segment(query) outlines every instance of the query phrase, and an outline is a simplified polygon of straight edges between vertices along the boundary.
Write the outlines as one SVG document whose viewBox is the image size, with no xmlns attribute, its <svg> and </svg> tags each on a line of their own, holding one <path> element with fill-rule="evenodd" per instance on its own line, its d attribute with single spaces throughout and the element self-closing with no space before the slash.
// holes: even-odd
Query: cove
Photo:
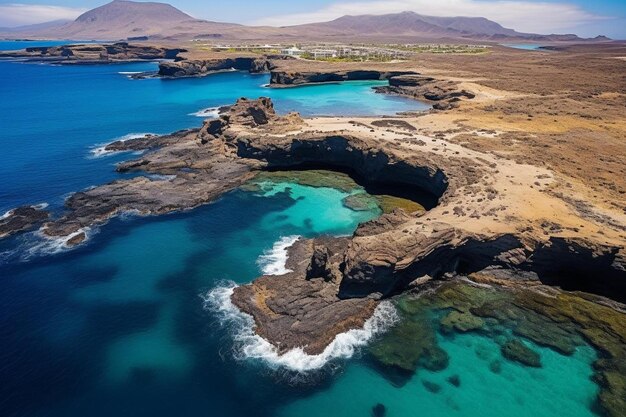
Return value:
<svg viewBox="0 0 626 417">
<path fill-rule="evenodd" d="M 350 195 L 364 193 L 361 187 L 337 189 L 319 185 L 315 187 L 265 178 L 254 191 L 233 191 L 214 203 L 189 212 L 153 218 L 131 218 L 114 220 L 93 237 L 88 245 L 67 253 L 0 265 L 0 337 L 3 341 L 0 358 L 6 365 L 1 370 L 0 406 L 7 415 L 33 416 L 110 415 L 195 415 L 207 413 L 218 415 L 271 415 L 273 407 L 298 393 L 272 377 L 261 367 L 245 366 L 234 360 L 230 349 L 232 334 L 203 309 L 202 295 L 225 282 L 244 283 L 282 263 L 277 243 L 289 236 L 315 237 L 324 234 L 352 234 L 358 223 L 379 216 L 380 209 L 354 211 L 344 206 L 342 200 Z"/>
<path fill-rule="evenodd" d="M 271 89 L 263 86 L 269 82 L 268 74 L 255 75 L 239 72 L 221 73 L 205 77 L 169 80 L 157 79 L 133 80 L 128 78 L 131 73 L 157 70 L 156 63 L 143 63 L 77 66 L 57 66 L 0 61 L 0 95 L 4 98 L 0 104 L 0 144 L 4 147 L 0 162 L 0 213 L 24 204 L 50 203 L 52 209 L 61 207 L 66 194 L 123 177 L 113 171 L 114 164 L 133 155 L 119 154 L 97 158 L 95 151 L 99 146 L 117 139 L 145 133 L 163 134 L 201 125 L 202 118 L 195 115 L 201 110 L 231 104 L 241 97 L 271 96 L 279 112 L 299 111 L 304 115 L 380 115 L 412 110 L 425 110 L 427 106 L 417 101 L 375 93 L 371 87 L 387 84 L 379 81 L 354 82 L 284 89 Z"/>
</svg>

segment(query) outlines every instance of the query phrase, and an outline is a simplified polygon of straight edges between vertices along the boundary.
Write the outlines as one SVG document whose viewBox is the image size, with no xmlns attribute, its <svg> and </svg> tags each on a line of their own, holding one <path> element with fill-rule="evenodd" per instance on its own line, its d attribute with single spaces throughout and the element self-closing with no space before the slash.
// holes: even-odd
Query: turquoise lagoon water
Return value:
<svg viewBox="0 0 626 417">
<path fill-rule="evenodd" d="M 300 375 L 256 359 L 242 357 L 235 338 L 243 329 L 222 322 L 222 316 L 205 307 L 206 294 L 252 280 L 261 273 L 284 271 L 284 246 L 296 236 L 349 235 L 359 223 L 380 215 L 380 210 L 352 211 L 341 204 L 348 193 L 329 188 L 269 181 L 257 192 L 238 190 L 194 211 L 152 218 L 126 218 L 110 221 L 77 250 L 46 256 L 24 252 L 33 236 L 28 234 L 0 243 L 4 257 L 0 267 L 0 414 L 18 417 L 139 416 L 294 416 L 371 416 L 374 404 L 385 404 L 388 416 L 588 416 L 598 387 L 590 381 L 594 351 L 581 346 L 571 358 L 537 346 L 544 367 L 532 370 L 503 360 L 501 374 L 490 373 L 486 357 L 499 357 L 499 347 L 491 340 L 476 334 L 441 337 L 439 345 L 450 354 L 450 366 L 438 373 L 420 370 L 401 388 L 387 380 L 366 354 L 331 361 L 325 368 Z M 274 91 L 260 87 L 268 78 L 233 72 L 200 79 L 131 81 L 122 72 L 150 70 L 154 64 L 76 67 L 58 67 L 0 62 L 1 122 L 0 207 L 7 209 L 22 203 L 46 202 L 59 206 L 65 193 L 120 177 L 112 172 L 114 163 L 130 155 L 94 158 L 89 151 L 93 146 L 133 132 L 163 133 L 199 124 L 200 119 L 189 115 L 203 108 L 226 104 L 241 95 L 272 95 L 280 111 L 298 110 L 308 114 L 331 114 L 391 112 L 409 108 L 415 104 L 370 94 L 371 83 L 342 84 Z M 423 380 L 439 383 L 442 388 L 437 394 L 425 390 Z M 461 383 L 457 388 L 444 381 L 451 375 L 459 375 Z"/>
<path fill-rule="evenodd" d="M 388 417 L 417 416 L 510 417 L 547 417 L 562 416 L 591 417 L 596 415 L 591 410 L 597 394 L 597 388 L 591 380 L 592 370 L 589 364 L 597 357 L 590 347 L 582 347 L 571 357 L 566 357 L 548 349 L 533 345 L 533 349 L 540 353 L 543 367 L 539 369 L 525 367 L 511 362 L 503 361 L 501 373 L 496 374 L 489 369 L 489 362 L 501 359 L 499 345 L 489 338 L 473 334 L 462 334 L 450 339 L 440 338 L 439 346 L 449 354 L 450 362 L 446 370 L 435 372 L 421 369 L 402 387 L 395 386 L 365 361 L 355 361 L 347 366 L 342 376 L 327 390 L 321 391 L 282 407 L 278 412 L 280 417 L 337 416 L 369 416 L 375 404 L 384 404 Z M 423 382 L 436 384 L 441 390 L 434 393 L 426 388 Z M 459 377 L 460 387 L 453 386 L 447 379 L 453 376 Z"/>
<path fill-rule="evenodd" d="M 546 51 L 548 50 L 541 49 L 543 45 L 537 44 L 519 43 L 515 43 L 517 44 L 502 44 L 503 46 L 511 48 L 518 49 L 533 51 L 539 50 L 542 51 Z"/>
</svg>

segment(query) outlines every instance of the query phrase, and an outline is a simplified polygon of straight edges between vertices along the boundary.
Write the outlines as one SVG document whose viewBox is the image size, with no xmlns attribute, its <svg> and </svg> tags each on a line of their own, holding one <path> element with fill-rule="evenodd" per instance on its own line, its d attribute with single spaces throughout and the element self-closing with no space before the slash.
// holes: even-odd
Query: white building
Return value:
<svg viewBox="0 0 626 417">
<path fill-rule="evenodd" d="M 318 49 L 310 51 L 310 53 L 314 59 L 318 59 L 333 58 L 337 57 L 337 50 L 331 49 Z"/>
<path fill-rule="evenodd" d="M 281 49 L 281 55 L 288 56 L 301 56 L 305 51 L 302 50 L 294 46 L 294 47 L 283 49 Z"/>
</svg>

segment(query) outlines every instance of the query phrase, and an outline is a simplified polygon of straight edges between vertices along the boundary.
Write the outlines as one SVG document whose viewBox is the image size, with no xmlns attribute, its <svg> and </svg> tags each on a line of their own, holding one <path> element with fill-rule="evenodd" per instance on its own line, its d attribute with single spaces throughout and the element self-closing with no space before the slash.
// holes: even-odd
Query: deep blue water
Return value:
<svg viewBox="0 0 626 417">
<path fill-rule="evenodd" d="M 0 253 L 13 253 L 0 263 L 0 415 L 10 417 L 159 416 L 370 416 L 373 404 L 386 403 L 389 416 L 425 415 L 438 416 L 552 416 L 588 417 L 597 386 L 590 381 L 595 353 L 583 346 L 570 358 L 536 346 L 545 368 L 531 369 L 507 362 L 498 376 L 489 371 L 486 363 L 476 358 L 477 349 L 498 357 L 499 346 L 483 336 L 470 334 L 440 341 L 452 360 L 447 370 L 437 373 L 421 371 L 401 388 L 395 387 L 364 357 L 337 359 L 325 368 L 294 380 L 294 374 L 256 359 L 239 358 L 235 337 L 239 329 L 222 325 L 220 315 L 205 307 L 205 296 L 216 289 L 248 282 L 272 266 L 280 268 L 280 244 L 294 236 L 349 235 L 359 223 L 380 215 L 380 210 L 352 211 L 341 204 L 348 193 L 325 187 L 313 188 L 291 183 L 266 183 L 260 193 L 233 191 L 214 203 L 192 211 L 153 218 L 132 218 L 112 220 L 79 249 L 54 255 L 28 254 L 37 238 L 30 233 L 0 243 Z M 306 114 L 378 114 L 420 108 L 418 103 L 372 94 L 371 83 L 351 83 L 281 90 L 262 88 L 268 77 L 234 73 L 180 80 L 131 80 L 121 73 L 154 69 L 154 64 L 66 67 L 0 62 L 0 146 L 0 211 L 20 204 L 46 202 L 59 207 L 66 193 L 114 179 L 113 164 L 131 154 L 94 158 L 89 151 L 96 145 L 135 132 L 164 133 L 201 124 L 201 119 L 188 114 L 231 102 L 239 96 L 271 95 L 280 111 L 298 110 Z M 460 389 L 446 386 L 440 394 L 426 392 L 420 378 L 441 382 L 451 374 L 459 374 L 464 382 Z"/>
<path fill-rule="evenodd" d="M 424 104 L 411 100 L 377 94 L 370 88 L 385 82 L 359 82 L 284 89 L 271 89 L 263 87 L 269 80 L 269 75 L 254 75 L 238 72 L 217 74 L 209 77 L 174 80 L 147 79 L 131 81 L 125 73 L 155 70 L 158 64 L 150 63 L 86 66 L 54 66 L 0 61 L 0 143 L 3 149 L 0 167 L 0 213 L 19 205 L 47 202 L 54 207 L 62 205 L 64 196 L 68 193 L 118 178 L 113 169 L 113 164 L 129 156 L 123 155 L 94 159 L 90 152 L 96 146 L 133 133 L 165 133 L 201 125 L 202 118 L 192 115 L 203 109 L 230 104 L 242 97 L 271 96 L 275 101 L 279 112 L 298 111 L 305 115 L 350 115 L 391 114 L 401 111 L 427 108 Z"/>
</svg>

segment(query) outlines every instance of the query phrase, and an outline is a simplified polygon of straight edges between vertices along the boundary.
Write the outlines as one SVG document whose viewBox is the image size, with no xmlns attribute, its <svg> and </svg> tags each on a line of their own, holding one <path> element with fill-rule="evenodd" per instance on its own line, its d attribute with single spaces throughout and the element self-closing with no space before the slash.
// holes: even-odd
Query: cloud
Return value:
<svg viewBox="0 0 626 417">
<path fill-rule="evenodd" d="M 387 1 L 379 0 L 369 1 L 338 2 L 315 12 L 276 16 L 262 19 L 256 22 L 257 24 L 279 26 L 326 21 L 346 15 L 375 14 L 383 14 L 410 11 L 426 15 L 437 16 L 455 16 L 484 17 L 497 22 L 505 26 L 522 32 L 545 33 L 561 32 L 585 24 L 605 18 L 588 12 L 578 6 L 571 4 L 527 1 L 501 0 L 391 0 Z"/>
<path fill-rule="evenodd" d="M 11 27 L 34 24 L 58 20 L 74 19 L 89 9 L 76 8 L 48 5 L 39 5 L 14 3 L 12 4 L 0 4 L 0 26 Z"/>
</svg>

